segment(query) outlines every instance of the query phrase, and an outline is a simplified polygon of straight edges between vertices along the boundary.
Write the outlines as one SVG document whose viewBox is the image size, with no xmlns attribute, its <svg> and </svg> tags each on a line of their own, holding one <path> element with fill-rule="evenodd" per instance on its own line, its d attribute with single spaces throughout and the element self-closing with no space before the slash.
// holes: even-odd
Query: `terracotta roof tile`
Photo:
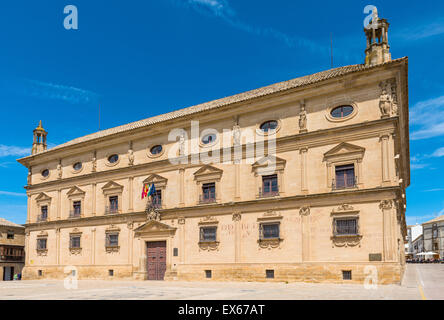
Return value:
<svg viewBox="0 0 444 320">
<path fill-rule="evenodd" d="M 0 218 L 0 226 L 13 227 L 25 228 L 24 226 L 17 224 L 14 223 L 7 220 L 3 218 Z"/>
<path fill-rule="evenodd" d="M 407 58 L 400 58 L 383 64 L 372 66 L 366 66 L 362 64 L 352 65 L 332 69 L 278 83 L 238 94 L 189 107 L 153 117 L 112 128 L 100 131 L 84 136 L 72 140 L 47 150 L 38 154 L 39 155 L 51 151 L 60 149 L 80 143 L 85 142 L 119 133 L 128 131 L 188 115 L 194 114 L 208 110 L 214 109 L 255 98 L 316 83 L 322 81 L 356 72 L 374 68 L 386 64 L 390 64 L 398 62 Z M 23 159 L 29 158 L 25 156 Z"/>
</svg>

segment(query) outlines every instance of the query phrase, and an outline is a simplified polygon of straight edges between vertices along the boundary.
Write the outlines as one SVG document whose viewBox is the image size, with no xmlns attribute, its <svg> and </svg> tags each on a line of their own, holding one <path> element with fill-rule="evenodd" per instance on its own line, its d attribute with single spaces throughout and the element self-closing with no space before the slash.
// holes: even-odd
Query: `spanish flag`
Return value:
<svg viewBox="0 0 444 320">
<path fill-rule="evenodd" d="M 145 184 L 144 184 L 142 192 L 142 199 L 144 199 L 146 197 L 151 196 L 156 192 L 154 183 L 149 185 Z"/>
</svg>

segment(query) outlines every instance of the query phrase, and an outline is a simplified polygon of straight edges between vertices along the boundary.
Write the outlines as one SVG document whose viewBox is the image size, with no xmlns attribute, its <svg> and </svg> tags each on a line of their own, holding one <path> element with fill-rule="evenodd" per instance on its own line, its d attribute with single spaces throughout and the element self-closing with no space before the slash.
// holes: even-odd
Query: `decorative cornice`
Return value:
<svg viewBox="0 0 444 320">
<path fill-rule="evenodd" d="M 334 144 L 339 140 L 354 140 L 375 137 L 380 137 L 381 131 L 386 130 L 388 134 L 393 132 L 395 126 L 383 129 L 379 126 L 391 123 L 397 123 L 399 117 L 390 117 L 392 118 L 382 119 L 356 124 L 319 130 L 301 134 L 297 134 L 276 138 L 276 153 L 280 153 L 293 150 L 297 150 L 302 147 L 311 148 Z M 29 190 L 55 185 L 59 186 L 62 183 L 66 183 L 68 188 L 77 181 L 84 181 L 90 179 L 96 179 L 93 181 L 104 182 L 119 178 L 115 175 L 121 173 L 123 176 L 129 172 L 133 173 L 140 169 L 140 176 L 143 176 L 143 172 L 150 171 L 158 172 L 174 170 L 179 170 L 184 165 L 172 165 L 168 159 L 156 161 L 126 167 L 110 169 L 102 171 L 94 172 L 82 175 L 78 175 L 60 180 L 47 181 L 35 184 L 24 187 Z M 245 143 L 242 147 L 242 158 L 246 159 L 246 152 L 247 146 Z M 203 165 L 188 165 L 187 168 L 198 167 Z M 364 131 L 360 134 L 353 133 L 353 130 Z M 375 130 L 369 132 L 368 127 L 374 126 Z M 234 152 L 234 147 L 230 147 L 231 151 Z M 97 177 L 103 177 L 98 181 Z M 188 159 L 191 160 L 191 155 Z"/>
<path fill-rule="evenodd" d="M 216 214 L 230 214 L 234 211 L 238 210 L 244 213 L 249 212 L 249 207 L 256 212 L 258 204 L 265 209 L 268 205 L 270 210 L 274 210 L 278 204 L 281 210 L 301 207 L 301 202 L 305 204 L 309 201 L 318 199 L 331 199 L 331 206 L 344 201 L 344 197 L 350 197 L 346 203 L 363 203 L 356 200 L 356 195 L 367 195 L 374 194 L 376 199 L 368 199 L 364 202 L 375 202 L 381 192 L 387 193 L 386 196 L 393 193 L 397 193 L 401 194 L 402 190 L 397 186 L 390 187 L 379 187 L 370 189 L 348 190 L 332 193 L 327 192 L 323 193 L 273 198 L 266 198 L 253 200 L 215 204 L 206 206 L 206 211 L 202 213 L 202 206 L 179 207 L 159 210 L 162 214 L 162 219 L 166 220 L 175 218 L 180 213 L 184 219 L 187 216 L 201 216 L 208 215 L 210 210 Z M 78 219 L 55 220 L 41 223 L 30 223 L 25 225 L 26 230 L 45 230 L 55 226 L 67 228 L 72 227 L 74 223 L 77 226 L 83 225 L 88 226 L 115 224 L 126 224 L 128 218 L 136 222 L 146 222 L 146 214 L 144 210 L 139 212 L 123 213 L 111 216 L 105 215 L 85 217 Z M 317 207 L 313 203 L 311 207 Z M 321 206 L 330 205 L 326 203 Z"/>
</svg>

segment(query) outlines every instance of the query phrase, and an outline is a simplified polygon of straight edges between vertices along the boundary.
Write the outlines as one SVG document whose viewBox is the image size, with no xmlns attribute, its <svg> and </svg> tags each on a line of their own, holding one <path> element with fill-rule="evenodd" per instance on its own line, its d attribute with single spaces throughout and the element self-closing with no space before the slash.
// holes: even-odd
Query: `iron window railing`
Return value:
<svg viewBox="0 0 444 320">
<path fill-rule="evenodd" d="M 200 230 L 200 242 L 212 242 L 216 241 L 217 237 L 217 227 L 201 227 Z"/>
<path fill-rule="evenodd" d="M 47 239 L 37 239 L 37 249 L 40 250 L 46 250 L 47 248 Z"/>
<path fill-rule="evenodd" d="M 119 213 L 119 208 L 116 206 L 106 206 L 105 209 L 105 215 L 111 214 L 115 214 Z"/>
<path fill-rule="evenodd" d="M 213 193 L 209 195 L 200 195 L 199 198 L 199 203 L 202 204 L 211 203 L 215 203 L 216 201 L 216 195 L 217 194 Z"/>
<path fill-rule="evenodd" d="M 77 218 L 81 217 L 81 212 L 78 210 L 70 210 L 69 214 L 69 218 Z"/>
<path fill-rule="evenodd" d="M 106 247 L 118 247 L 118 240 L 119 234 L 117 233 L 107 233 L 106 236 Z"/>
<path fill-rule="evenodd" d="M 333 179 L 332 184 L 332 189 L 335 190 L 347 189 L 356 188 L 358 183 L 358 180 L 356 176 L 351 176 L 353 177 L 347 177 L 345 184 L 344 181 L 340 180 Z"/>
<path fill-rule="evenodd" d="M 44 222 L 48 220 L 48 218 L 46 214 L 41 214 L 37 216 L 37 222 Z"/>
<path fill-rule="evenodd" d="M 259 240 L 275 239 L 279 239 L 280 237 L 280 223 L 261 223 L 259 229 Z"/>
<path fill-rule="evenodd" d="M 350 219 L 335 219 L 334 222 L 334 235 L 337 236 L 352 235 L 357 235 L 359 234 L 358 225 L 358 219 L 356 218 L 352 218 Z"/>
<path fill-rule="evenodd" d="M 259 189 L 258 196 L 259 198 L 263 198 L 270 197 L 279 196 L 279 191 L 264 191 L 263 188 L 260 187 Z"/>
</svg>

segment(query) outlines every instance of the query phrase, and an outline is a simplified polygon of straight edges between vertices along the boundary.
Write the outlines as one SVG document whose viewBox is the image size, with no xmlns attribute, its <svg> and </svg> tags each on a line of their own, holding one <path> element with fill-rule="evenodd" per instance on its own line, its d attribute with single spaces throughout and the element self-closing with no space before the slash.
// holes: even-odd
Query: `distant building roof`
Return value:
<svg viewBox="0 0 444 320">
<path fill-rule="evenodd" d="M 440 215 L 442 216 L 439 216 L 435 218 L 424 223 L 422 224 L 426 224 L 440 221 L 444 221 L 444 215 Z"/>
<path fill-rule="evenodd" d="M 12 227 L 21 228 L 25 228 L 24 226 L 11 222 L 3 218 L 0 218 L 0 226 Z"/>
</svg>

